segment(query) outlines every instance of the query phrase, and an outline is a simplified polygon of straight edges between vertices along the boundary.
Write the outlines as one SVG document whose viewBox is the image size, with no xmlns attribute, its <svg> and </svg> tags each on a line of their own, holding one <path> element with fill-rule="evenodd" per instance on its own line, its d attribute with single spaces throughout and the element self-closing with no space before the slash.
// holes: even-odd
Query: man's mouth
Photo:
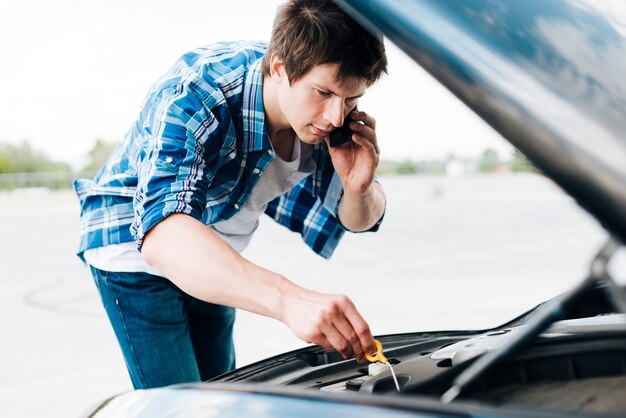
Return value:
<svg viewBox="0 0 626 418">
<path fill-rule="evenodd" d="M 316 135 L 325 136 L 329 135 L 330 131 L 331 130 L 324 130 L 319 128 L 314 125 L 312 125 L 312 128 L 314 132 Z"/>
</svg>

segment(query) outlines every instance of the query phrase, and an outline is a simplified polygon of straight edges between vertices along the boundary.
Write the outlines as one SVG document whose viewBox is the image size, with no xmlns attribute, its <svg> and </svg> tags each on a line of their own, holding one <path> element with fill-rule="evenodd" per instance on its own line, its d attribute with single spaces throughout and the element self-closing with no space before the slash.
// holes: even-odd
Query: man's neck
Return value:
<svg viewBox="0 0 626 418">
<path fill-rule="evenodd" d="M 272 137 L 270 135 L 270 141 L 276 153 L 282 160 L 286 161 L 290 161 L 293 153 L 293 150 L 296 138 L 295 133 L 292 129 L 291 132 L 287 132 L 281 133 Z"/>
<path fill-rule="evenodd" d="M 277 98 L 277 88 L 272 79 L 268 77 L 264 77 L 263 84 L 263 102 L 264 108 L 266 129 L 271 143 L 277 155 L 284 160 L 289 160 L 293 151 L 294 142 L 296 138 L 295 132 L 284 118 L 280 109 Z"/>
</svg>

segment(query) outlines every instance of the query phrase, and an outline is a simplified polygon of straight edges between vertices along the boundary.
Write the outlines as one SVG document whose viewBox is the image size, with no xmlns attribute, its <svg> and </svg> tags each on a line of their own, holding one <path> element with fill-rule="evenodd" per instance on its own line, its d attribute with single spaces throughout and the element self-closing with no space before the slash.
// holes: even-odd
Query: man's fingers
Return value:
<svg viewBox="0 0 626 418">
<path fill-rule="evenodd" d="M 345 312 L 346 318 L 349 322 L 351 327 L 358 338 L 361 347 L 364 353 L 371 353 L 375 351 L 375 347 L 373 335 L 371 333 L 369 326 L 365 320 L 360 314 L 352 302 L 350 301 L 349 305 L 346 307 Z"/>
<path fill-rule="evenodd" d="M 341 331 L 339 331 L 335 325 L 335 321 L 323 322 L 319 327 L 319 334 L 317 334 L 315 338 L 312 338 L 310 342 L 318 345 L 328 350 L 333 350 L 338 352 L 346 359 L 351 358 L 355 353 L 352 344 L 346 339 Z M 360 357 L 365 357 L 362 353 Z M 344 322 L 347 323 L 347 322 L 344 318 Z"/>
<path fill-rule="evenodd" d="M 379 153 L 379 147 L 377 142 L 377 138 L 375 128 L 367 125 L 365 125 L 355 121 L 351 121 L 350 124 L 350 129 L 352 130 L 372 144 L 377 153 Z"/>
<path fill-rule="evenodd" d="M 351 345 L 338 330 L 335 326 L 334 322 L 330 323 L 327 323 L 322 326 L 321 330 L 325 337 L 335 350 L 339 352 L 346 360 L 352 357 L 354 353 Z"/>
<path fill-rule="evenodd" d="M 317 305 L 315 315 L 308 317 L 311 322 L 306 326 L 302 333 L 296 332 L 296 328 L 292 328 L 296 334 L 306 341 L 319 345 L 326 349 L 333 349 L 339 352 L 344 358 L 348 359 L 355 355 L 357 361 L 364 361 L 365 353 L 370 353 L 374 351 L 374 341 L 368 325 L 359 313 L 350 299 L 343 295 L 326 295 L 313 292 L 307 297 L 307 302 Z M 302 305 L 298 303 L 297 308 L 302 309 Z M 302 321 L 297 321 L 298 325 L 302 325 Z M 290 318 L 295 318 L 295 315 L 290 315 Z"/>
<path fill-rule="evenodd" d="M 352 138 L 355 143 L 360 146 L 364 148 L 369 152 L 379 155 L 380 152 L 378 148 L 376 143 L 367 139 L 363 136 L 358 133 L 354 134 L 353 134 Z"/>
<path fill-rule="evenodd" d="M 362 362 L 365 357 L 365 352 L 361 343 L 361 341 L 358 335 L 348 320 L 344 317 L 337 321 L 336 326 L 337 329 L 342 335 L 345 340 L 350 345 L 352 352 L 354 356 L 358 362 Z"/>
<path fill-rule="evenodd" d="M 365 112 L 361 111 L 354 111 L 351 116 L 352 119 L 361 121 L 367 126 L 373 129 L 374 131 L 376 128 L 376 120 L 371 116 Z"/>
<path fill-rule="evenodd" d="M 365 353 L 374 349 L 374 342 L 368 325 L 349 298 L 340 294 L 335 301 L 337 313 L 334 323 L 334 327 L 340 332 L 344 340 L 343 344 L 349 344 L 351 350 L 357 361 L 363 361 Z"/>
<path fill-rule="evenodd" d="M 319 336 L 310 342 L 314 344 L 318 345 L 327 350 L 335 350 L 334 346 L 331 344 L 323 334 L 319 334 Z"/>
</svg>

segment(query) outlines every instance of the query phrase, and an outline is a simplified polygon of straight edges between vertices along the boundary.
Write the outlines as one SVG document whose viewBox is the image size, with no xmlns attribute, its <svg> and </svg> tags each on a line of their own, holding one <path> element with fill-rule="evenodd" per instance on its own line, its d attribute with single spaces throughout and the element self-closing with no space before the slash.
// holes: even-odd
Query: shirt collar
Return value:
<svg viewBox="0 0 626 418">
<path fill-rule="evenodd" d="M 250 66 L 245 74 L 243 96 L 242 118 L 243 122 L 243 132 L 244 146 L 249 152 L 258 151 L 271 150 L 272 148 L 266 129 L 263 101 L 263 74 L 261 68 L 262 59 L 259 59 Z"/>
</svg>

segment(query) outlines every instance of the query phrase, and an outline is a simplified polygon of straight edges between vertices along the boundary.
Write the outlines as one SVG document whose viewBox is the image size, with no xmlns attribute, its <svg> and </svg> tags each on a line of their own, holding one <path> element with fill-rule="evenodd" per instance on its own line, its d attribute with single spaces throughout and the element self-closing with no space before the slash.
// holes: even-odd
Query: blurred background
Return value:
<svg viewBox="0 0 626 418">
<path fill-rule="evenodd" d="M 132 388 L 115 340 L 86 267 L 74 255 L 78 242 L 79 208 L 70 186 L 74 177 L 91 177 L 131 124 L 150 85 L 184 52 L 211 42 L 240 39 L 268 39 L 275 10 L 281 1 L 232 0 L 223 4 L 182 0 L 176 3 L 157 1 L 0 0 L 0 315 L 0 331 L 3 335 L 0 356 L 0 416 L 78 416 L 96 401 Z M 389 75 L 369 90 L 358 106 L 376 118 L 382 159 L 378 172 L 388 196 L 386 218 L 377 234 L 348 234 L 330 261 L 322 260 L 305 247 L 297 236 L 265 219 L 244 256 L 318 291 L 349 294 L 376 334 L 447 329 L 483 329 L 499 325 L 557 294 L 566 291 L 585 277 L 589 263 L 607 236 L 601 227 L 548 179 L 544 178 L 525 158 L 388 42 Z M 304 345 L 283 324 L 240 311 L 235 335 L 239 366 Z M 626 270 L 622 251 L 610 268 L 623 283 Z"/>
<path fill-rule="evenodd" d="M 171 66 L 177 58 L 189 50 L 212 42 L 243 39 L 269 39 L 274 13 L 281 1 L 263 1 L 237 0 L 221 4 L 183 0 L 174 7 L 171 2 L 139 0 L 124 2 L 120 0 L 83 2 L 76 0 L 62 0 L 52 3 L 41 0 L 0 0 L 0 92 L 0 185 L 6 188 L 11 184 L 56 186 L 67 183 L 72 176 L 92 173 L 106 156 L 111 147 L 123 137 L 135 117 L 151 84 Z M 360 107 L 376 117 L 379 122 L 379 137 L 384 160 L 403 164 L 392 169 L 407 171 L 442 171 L 444 163 L 458 159 L 467 169 L 477 170 L 476 163 L 512 163 L 517 156 L 492 130 L 466 110 L 453 96 L 433 82 L 419 67 L 388 43 L 389 75 L 371 89 L 360 102 Z"/>
</svg>

